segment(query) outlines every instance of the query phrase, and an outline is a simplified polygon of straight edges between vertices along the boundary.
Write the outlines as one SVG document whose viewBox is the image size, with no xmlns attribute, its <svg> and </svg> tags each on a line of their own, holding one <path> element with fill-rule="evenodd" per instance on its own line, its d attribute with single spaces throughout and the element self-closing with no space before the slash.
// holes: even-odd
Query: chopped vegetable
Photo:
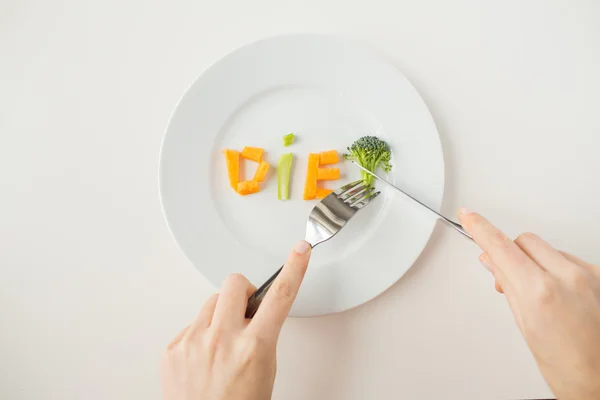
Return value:
<svg viewBox="0 0 600 400">
<path fill-rule="evenodd" d="M 224 149 L 223 154 L 225 155 L 228 174 L 229 182 L 231 187 L 237 192 L 238 188 L 239 176 L 240 170 L 239 165 L 239 161 L 240 153 L 237 151 L 228 149 Z"/>
<path fill-rule="evenodd" d="M 320 153 L 320 165 L 335 164 L 339 162 L 338 152 L 335 150 L 328 150 L 330 151 L 325 151 Z"/>
<path fill-rule="evenodd" d="M 293 158 L 293 153 L 285 153 L 280 156 L 277 172 L 278 182 L 278 200 L 288 200 L 289 198 L 290 177 Z"/>
<path fill-rule="evenodd" d="M 243 196 L 259 192 L 260 190 L 259 182 L 252 180 L 249 181 L 243 181 L 238 183 L 237 191 L 239 194 Z"/>
<path fill-rule="evenodd" d="M 264 154 L 264 149 L 255 147 L 253 147 L 245 146 L 241 154 L 241 157 L 246 159 L 260 163 Z"/>
<path fill-rule="evenodd" d="M 340 169 L 338 168 L 318 168 L 317 179 L 318 180 L 336 180 L 340 178 Z"/>
<path fill-rule="evenodd" d="M 258 166 L 254 176 L 252 180 L 259 182 L 263 182 L 269 169 L 270 165 L 270 164 L 263 160 L 262 160 Z"/>
<path fill-rule="evenodd" d="M 317 178 L 319 162 L 319 154 L 315 153 L 310 153 L 308 158 L 308 162 L 306 178 L 303 196 L 304 200 L 309 200 L 314 199 L 316 195 L 317 185 Z"/>
<path fill-rule="evenodd" d="M 316 198 L 318 199 L 322 199 L 326 197 L 333 192 L 333 190 L 322 188 L 317 188 L 316 193 Z"/>
<path fill-rule="evenodd" d="M 382 168 L 386 173 L 392 170 L 392 165 L 390 164 L 391 152 L 389 145 L 385 142 L 378 138 L 373 136 L 364 136 L 356 141 L 347 149 L 348 153 L 343 156 L 348 160 L 355 161 L 364 168 L 374 173 L 378 167 Z M 361 171 L 361 176 L 364 182 L 368 185 L 373 185 L 374 177 L 365 171 Z"/>
<path fill-rule="evenodd" d="M 292 145 L 294 141 L 295 137 L 294 133 L 290 133 L 288 134 L 283 136 L 283 145 L 286 147 Z"/>
</svg>

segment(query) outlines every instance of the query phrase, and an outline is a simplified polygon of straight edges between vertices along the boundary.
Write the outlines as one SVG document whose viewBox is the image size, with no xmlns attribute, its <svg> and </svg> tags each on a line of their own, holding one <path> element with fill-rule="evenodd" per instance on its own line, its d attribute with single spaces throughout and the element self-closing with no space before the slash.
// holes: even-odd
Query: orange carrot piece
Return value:
<svg viewBox="0 0 600 400">
<path fill-rule="evenodd" d="M 257 169 L 253 178 L 253 180 L 259 182 L 263 182 L 269 169 L 270 165 L 270 164 L 263 160 L 263 162 L 262 160 L 257 168 Z"/>
<path fill-rule="evenodd" d="M 264 154 L 264 149 L 255 147 L 253 147 L 245 146 L 241 154 L 241 157 L 246 159 L 260 163 Z"/>
<path fill-rule="evenodd" d="M 340 178 L 340 169 L 338 168 L 319 168 L 318 171 L 317 176 L 317 180 L 336 180 Z"/>
<path fill-rule="evenodd" d="M 237 150 L 224 149 L 223 154 L 225 155 L 228 174 L 229 182 L 231 187 L 237 192 L 238 186 L 240 169 L 239 166 L 239 158 L 240 154 Z"/>
<path fill-rule="evenodd" d="M 314 199 L 316 195 L 317 185 L 317 178 L 319 162 L 319 158 L 320 158 L 318 153 L 310 153 L 308 157 L 308 164 L 303 197 L 305 200 L 309 200 Z"/>
<path fill-rule="evenodd" d="M 326 197 L 333 192 L 333 190 L 322 188 L 317 188 L 316 193 L 316 198 L 318 199 L 322 199 Z"/>
<path fill-rule="evenodd" d="M 260 186 L 258 182 L 253 180 L 249 180 L 251 181 L 243 181 L 238 183 L 237 192 L 241 195 L 243 196 L 259 192 L 260 190 Z"/>
<path fill-rule="evenodd" d="M 320 159 L 320 165 L 335 164 L 339 162 L 338 152 L 335 150 L 328 150 L 330 151 L 326 151 L 319 153 Z"/>
</svg>

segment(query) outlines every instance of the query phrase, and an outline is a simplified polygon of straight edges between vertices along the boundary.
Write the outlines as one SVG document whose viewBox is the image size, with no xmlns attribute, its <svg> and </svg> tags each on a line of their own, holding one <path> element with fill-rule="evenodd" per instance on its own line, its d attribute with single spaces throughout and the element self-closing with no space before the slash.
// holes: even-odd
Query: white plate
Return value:
<svg viewBox="0 0 600 400">
<path fill-rule="evenodd" d="M 233 52 L 205 71 L 184 94 L 171 117 L 162 146 L 160 164 L 160 194 L 167 221 L 177 243 L 198 270 L 217 287 L 228 273 L 241 272 L 258 286 L 280 266 L 295 242 L 304 237 L 305 221 L 315 202 L 301 200 L 308 152 L 336 149 L 341 152 L 355 140 L 367 134 L 375 135 L 387 141 L 392 148 L 394 169 L 388 178 L 439 210 L 443 193 L 444 179 L 443 155 L 435 125 L 424 102 L 402 73 L 370 49 L 339 38 L 311 35 L 295 35 L 271 38 L 251 44 Z M 386 290 L 410 268 L 426 244 L 436 221 L 399 194 L 380 184 L 382 195 L 362 211 L 334 238 L 316 248 L 306 278 L 290 315 L 313 316 L 342 311 L 364 303 Z M 244 197 L 239 196 L 229 187 L 222 148 L 241 149 L 246 145 L 266 148 L 266 160 L 276 167 L 280 154 L 291 151 L 295 154 L 291 201 L 278 201 L 276 171 L 272 170 L 260 193 Z M 335 186 L 359 178 L 359 172 L 348 162 L 340 162 L 343 178 Z M 283 148 L 282 136 L 289 132 L 297 133 L 297 141 L 292 147 Z M 246 161 L 246 175 L 250 178 L 256 165 Z"/>
</svg>

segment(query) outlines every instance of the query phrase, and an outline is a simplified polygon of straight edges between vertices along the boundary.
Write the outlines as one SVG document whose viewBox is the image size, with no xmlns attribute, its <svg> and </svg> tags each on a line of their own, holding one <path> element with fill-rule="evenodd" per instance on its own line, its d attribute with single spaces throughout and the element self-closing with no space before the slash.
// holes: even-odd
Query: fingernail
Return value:
<svg viewBox="0 0 600 400">
<path fill-rule="evenodd" d="M 295 245 L 294 250 L 299 254 L 306 254 L 310 248 L 310 245 L 305 241 L 300 241 Z"/>
<path fill-rule="evenodd" d="M 459 213 L 462 215 L 468 215 L 472 213 L 473 212 L 469 209 L 465 207 L 461 207 L 463 208 L 460 208 Z"/>
<path fill-rule="evenodd" d="M 487 256 L 485 253 L 479 256 L 479 260 L 484 267 L 484 268 L 490 272 L 492 272 L 492 269 L 490 264 L 487 258 Z"/>
</svg>

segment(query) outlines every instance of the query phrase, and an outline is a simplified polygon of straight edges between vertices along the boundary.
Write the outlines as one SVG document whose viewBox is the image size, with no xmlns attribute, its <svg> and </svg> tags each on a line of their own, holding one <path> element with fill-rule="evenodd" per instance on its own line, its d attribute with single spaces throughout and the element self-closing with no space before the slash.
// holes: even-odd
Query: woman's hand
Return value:
<svg viewBox="0 0 600 400">
<path fill-rule="evenodd" d="M 281 272 L 274 282 L 252 320 L 244 319 L 248 297 L 257 289 L 243 276 L 238 274 L 230 275 L 225 281 L 220 293 L 210 297 L 194 322 L 177 335 L 165 351 L 161 364 L 161 377 L 164 400 L 263 400 L 271 398 L 276 370 L 276 345 L 280 331 L 295 298 L 307 268 L 311 251 L 310 245 L 303 241 L 295 246 Z"/>
<path fill-rule="evenodd" d="M 558 251 L 536 235 L 530 233 L 522 234 L 513 241 L 479 215 L 462 208 L 459 214 L 460 221 L 484 252 L 480 257 L 481 262 L 494 274 L 497 290 L 505 294 L 519 327 L 535 358 L 543 375 L 556 396 L 562 400 L 600 399 L 600 267 L 588 263 L 569 254 Z"/>
</svg>

